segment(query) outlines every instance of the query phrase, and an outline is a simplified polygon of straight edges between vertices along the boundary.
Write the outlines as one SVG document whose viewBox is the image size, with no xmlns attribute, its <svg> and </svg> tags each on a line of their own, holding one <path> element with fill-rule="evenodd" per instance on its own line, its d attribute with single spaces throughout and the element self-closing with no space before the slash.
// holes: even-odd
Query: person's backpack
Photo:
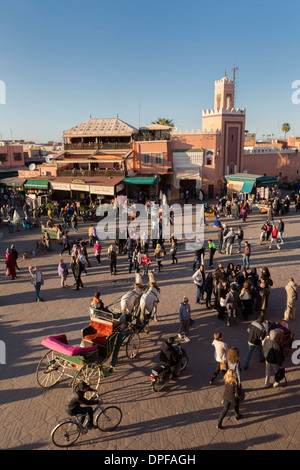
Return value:
<svg viewBox="0 0 300 470">
<path fill-rule="evenodd" d="M 275 375 L 275 381 L 279 383 L 281 381 L 284 379 L 285 379 L 285 387 L 287 384 L 287 380 L 285 374 L 285 370 L 282 366 L 281 369 L 280 367 Z"/>
<path fill-rule="evenodd" d="M 278 231 L 276 227 L 272 232 L 272 236 L 273 238 L 277 238 Z"/>
</svg>

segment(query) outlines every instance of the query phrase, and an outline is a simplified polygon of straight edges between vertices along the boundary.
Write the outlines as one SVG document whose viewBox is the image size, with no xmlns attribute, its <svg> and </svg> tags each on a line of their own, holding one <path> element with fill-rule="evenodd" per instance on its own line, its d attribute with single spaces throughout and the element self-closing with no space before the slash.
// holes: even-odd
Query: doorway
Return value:
<svg viewBox="0 0 300 470">
<path fill-rule="evenodd" d="M 214 185 L 208 185 L 208 197 L 209 199 L 213 199 L 214 197 Z"/>
</svg>

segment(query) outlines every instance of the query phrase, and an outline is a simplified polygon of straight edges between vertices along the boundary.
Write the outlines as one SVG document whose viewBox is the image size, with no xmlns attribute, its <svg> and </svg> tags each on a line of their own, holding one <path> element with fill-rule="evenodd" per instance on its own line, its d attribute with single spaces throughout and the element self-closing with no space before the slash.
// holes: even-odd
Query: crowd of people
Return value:
<svg viewBox="0 0 300 470">
<path fill-rule="evenodd" d="M 266 266 L 259 271 L 254 267 L 249 270 L 239 264 L 235 265 L 230 262 L 224 267 L 221 261 L 219 262 L 217 268 L 213 271 L 206 274 L 203 263 L 195 272 L 192 278 L 197 287 L 196 304 L 200 303 L 203 301 L 208 309 L 213 308 L 218 312 L 218 319 L 227 321 L 228 326 L 236 325 L 236 319 L 239 317 L 246 321 L 255 311 L 259 311 L 263 316 L 267 313 L 269 298 L 273 283 L 269 270 Z"/>
</svg>

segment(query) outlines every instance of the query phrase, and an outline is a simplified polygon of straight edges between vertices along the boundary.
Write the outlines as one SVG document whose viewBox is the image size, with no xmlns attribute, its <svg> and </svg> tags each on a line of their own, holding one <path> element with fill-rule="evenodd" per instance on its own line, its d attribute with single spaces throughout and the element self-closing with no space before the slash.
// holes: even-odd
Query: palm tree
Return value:
<svg viewBox="0 0 300 470">
<path fill-rule="evenodd" d="M 174 123 L 173 120 L 159 117 L 158 116 L 157 120 L 152 122 L 152 124 L 156 124 L 163 125 L 167 126 L 174 127 Z"/>
<path fill-rule="evenodd" d="M 290 124 L 288 123 L 283 123 L 282 128 L 283 133 L 284 131 L 285 137 L 286 139 L 286 135 L 290 130 Z"/>
</svg>

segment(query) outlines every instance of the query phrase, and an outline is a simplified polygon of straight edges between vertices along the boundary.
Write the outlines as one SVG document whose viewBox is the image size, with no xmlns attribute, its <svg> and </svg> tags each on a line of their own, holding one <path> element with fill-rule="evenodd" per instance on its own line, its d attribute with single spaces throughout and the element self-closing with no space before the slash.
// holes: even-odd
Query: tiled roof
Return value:
<svg viewBox="0 0 300 470">
<path fill-rule="evenodd" d="M 71 137 L 106 136 L 130 136 L 138 130 L 117 118 L 111 119 L 100 119 L 92 118 L 70 129 L 63 132 L 63 137 Z"/>
</svg>

